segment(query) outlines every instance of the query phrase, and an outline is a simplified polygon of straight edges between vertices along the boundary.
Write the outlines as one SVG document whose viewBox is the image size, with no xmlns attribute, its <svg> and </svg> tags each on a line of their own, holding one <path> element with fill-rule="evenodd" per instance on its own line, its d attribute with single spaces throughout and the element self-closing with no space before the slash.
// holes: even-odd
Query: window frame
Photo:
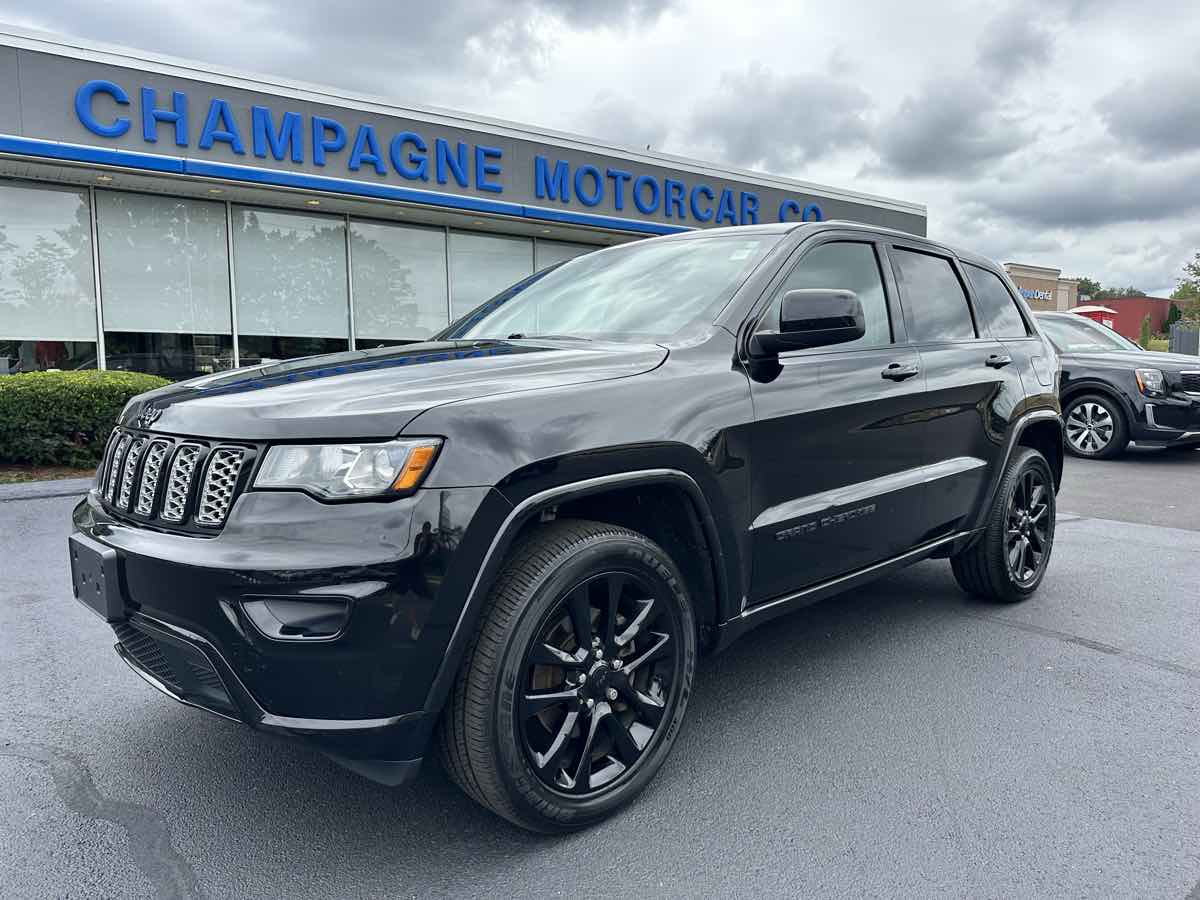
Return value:
<svg viewBox="0 0 1200 900">
<path fill-rule="evenodd" d="M 779 353 L 779 360 L 823 354 L 842 354 L 876 352 L 908 345 L 907 327 L 899 301 L 898 286 L 884 253 L 885 241 L 877 234 L 864 230 L 822 231 L 803 240 L 788 253 L 754 303 L 743 321 L 740 356 L 743 363 L 750 363 L 749 343 L 774 304 L 774 298 L 798 266 L 816 249 L 831 243 L 854 243 L 867 245 L 874 255 L 883 288 L 891 335 L 891 343 L 869 347 L 850 347 L 839 345 L 817 348 L 803 348 Z"/>
<path fill-rule="evenodd" d="M 908 319 L 909 310 L 904 301 L 903 279 L 895 253 L 897 251 L 909 252 L 940 259 L 948 263 L 958 282 L 966 303 L 974 334 L 972 338 L 940 338 L 908 341 L 911 346 L 955 345 L 972 343 L 989 342 L 994 340 L 989 333 L 982 333 L 979 325 L 980 319 L 976 309 L 973 294 L 966 275 L 957 256 L 947 249 L 905 240 L 892 240 L 886 242 L 884 246 L 896 283 L 897 295 L 905 320 L 906 329 L 912 324 Z"/>
</svg>

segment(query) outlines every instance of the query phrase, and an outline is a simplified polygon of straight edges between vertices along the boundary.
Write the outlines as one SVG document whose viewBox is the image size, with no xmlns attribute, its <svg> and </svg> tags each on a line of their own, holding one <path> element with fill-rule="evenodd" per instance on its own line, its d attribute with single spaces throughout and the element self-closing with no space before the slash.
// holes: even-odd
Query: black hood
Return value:
<svg viewBox="0 0 1200 900">
<path fill-rule="evenodd" d="M 626 377 L 655 369 L 668 356 L 660 345 L 547 340 L 434 342 L 321 356 L 239 370 L 178 383 L 139 396 L 125 410 L 120 423 L 178 435 L 250 440 L 357 438 L 386 438 L 396 435 L 417 415 L 439 404 L 486 396 Z"/>
</svg>

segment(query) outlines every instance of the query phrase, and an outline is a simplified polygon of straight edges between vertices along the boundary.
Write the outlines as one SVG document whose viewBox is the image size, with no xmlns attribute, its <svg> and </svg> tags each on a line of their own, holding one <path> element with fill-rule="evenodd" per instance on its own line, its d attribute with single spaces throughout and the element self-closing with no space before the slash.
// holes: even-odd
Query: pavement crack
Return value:
<svg viewBox="0 0 1200 900">
<path fill-rule="evenodd" d="M 137 865 L 155 887 L 157 896 L 161 898 L 204 898 L 197 877 L 190 865 L 171 844 L 170 832 L 162 816 L 152 808 L 139 804 L 107 798 L 100 793 L 85 765 L 77 759 L 57 749 L 31 744 L 6 744 L 0 748 L 0 756 L 24 759 L 42 764 L 49 772 L 56 792 L 67 807 L 83 817 L 111 822 L 123 828 L 126 833 L 129 850 Z"/>
<path fill-rule="evenodd" d="M 963 610 L 963 615 L 991 622 L 1015 629 L 1062 641 L 1141 664 L 1146 666 L 1200 680 L 1200 670 L 1192 668 L 1072 634 L 1027 623 L 1012 621 L 999 616 L 983 613 L 976 613 Z"/>
</svg>

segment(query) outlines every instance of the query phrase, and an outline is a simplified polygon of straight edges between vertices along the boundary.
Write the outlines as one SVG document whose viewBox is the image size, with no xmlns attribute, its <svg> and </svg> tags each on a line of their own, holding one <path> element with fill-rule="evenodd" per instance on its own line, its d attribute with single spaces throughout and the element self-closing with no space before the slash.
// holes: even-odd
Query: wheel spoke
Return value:
<svg viewBox="0 0 1200 900">
<path fill-rule="evenodd" d="M 541 770 L 549 768 L 552 774 L 561 766 L 565 758 L 571 736 L 579 716 L 578 710 L 572 710 L 565 717 L 550 747 L 542 754 L 537 753 L 533 754 L 535 763 Z"/>
<path fill-rule="evenodd" d="M 647 632 L 655 641 L 654 645 L 633 659 L 626 661 L 624 668 L 627 677 L 631 677 L 636 669 L 645 663 L 665 656 L 668 651 L 666 646 L 671 638 L 668 634 L 660 632 Z"/>
<path fill-rule="evenodd" d="M 578 691 L 575 687 L 570 689 L 527 693 L 522 698 L 522 718 L 527 719 L 545 710 L 561 704 L 576 700 L 578 696 Z"/>
<path fill-rule="evenodd" d="M 578 646 L 586 651 L 590 650 L 593 636 L 590 605 L 588 601 L 586 585 L 581 585 L 571 592 L 566 599 L 566 603 L 573 630 Z"/>
<path fill-rule="evenodd" d="M 617 716 L 611 714 L 604 717 L 603 722 L 612 739 L 614 748 L 620 760 L 627 766 L 632 766 L 642 752 L 630 733 Z"/>
<path fill-rule="evenodd" d="M 659 702 L 650 696 L 636 689 L 627 681 L 617 687 L 623 698 L 634 710 L 641 721 L 653 728 L 657 728 L 662 719 L 665 708 L 664 704 Z"/>
<path fill-rule="evenodd" d="M 534 647 L 530 654 L 530 662 L 536 665 L 555 666 L 573 669 L 586 668 L 588 660 L 585 650 L 581 649 L 572 654 L 543 642 Z"/>
<path fill-rule="evenodd" d="M 614 656 L 617 650 L 616 631 L 620 600 L 627 578 L 623 575 L 615 572 L 606 578 L 606 601 L 604 621 L 603 647 L 606 656 Z"/>
<path fill-rule="evenodd" d="M 655 609 L 655 601 L 653 597 L 641 602 L 637 615 L 615 639 L 617 646 L 622 647 L 628 644 L 640 631 L 643 625 L 648 621 Z"/>
<path fill-rule="evenodd" d="M 571 789 L 577 793 L 585 793 L 590 785 L 591 755 L 596 733 L 602 720 L 610 712 L 607 703 L 600 703 L 594 708 L 582 746 L 579 760 L 572 778 Z"/>
</svg>

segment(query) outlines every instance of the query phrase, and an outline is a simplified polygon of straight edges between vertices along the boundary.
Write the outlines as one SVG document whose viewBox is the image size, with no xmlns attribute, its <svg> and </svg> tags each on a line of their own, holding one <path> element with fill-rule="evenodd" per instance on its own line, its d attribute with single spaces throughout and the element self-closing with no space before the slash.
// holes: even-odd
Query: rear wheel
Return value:
<svg viewBox="0 0 1200 900">
<path fill-rule="evenodd" d="M 1040 585 L 1050 558 L 1055 530 L 1055 498 L 1053 474 L 1044 456 L 1033 448 L 1019 447 L 1015 451 L 989 511 L 985 531 L 973 545 L 951 559 L 953 572 L 960 586 L 969 593 L 997 602 L 1018 602 L 1032 595 Z"/>
<path fill-rule="evenodd" d="M 442 722 L 440 746 L 444 766 L 454 780 L 478 802 L 526 829 L 550 832 L 582 828 L 611 814 L 640 793 L 666 759 L 685 711 L 695 669 L 696 627 L 681 575 L 666 553 L 646 537 L 626 529 L 595 522 L 564 520 L 534 530 L 516 547 L 494 587 Z"/>
<path fill-rule="evenodd" d="M 1114 399 L 1100 394 L 1087 394 L 1071 400 L 1066 409 L 1065 418 L 1067 450 L 1078 457 L 1096 459 L 1109 459 L 1124 453 L 1129 441 L 1129 430 L 1123 413 Z"/>
</svg>

